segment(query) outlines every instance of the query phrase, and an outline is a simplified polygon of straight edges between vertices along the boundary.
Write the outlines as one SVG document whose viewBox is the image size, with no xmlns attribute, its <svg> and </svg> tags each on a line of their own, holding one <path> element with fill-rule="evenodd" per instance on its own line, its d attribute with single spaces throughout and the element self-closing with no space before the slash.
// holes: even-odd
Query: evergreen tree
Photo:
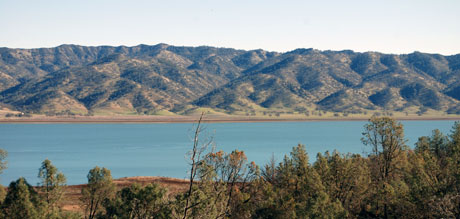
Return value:
<svg viewBox="0 0 460 219">
<path fill-rule="evenodd" d="M 125 218 L 129 219 L 142 218 L 171 218 L 171 211 L 168 205 L 168 202 L 165 195 L 167 191 L 156 184 L 150 184 L 144 187 L 137 184 L 134 184 L 129 187 L 125 188 L 118 192 L 115 198 L 111 200 L 107 200 L 104 204 L 106 211 L 106 218 Z"/>
<path fill-rule="evenodd" d="M 332 200 L 339 200 L 348 213 L 352 215 L 356 215 L 360 213 L 361 209 L 365 207 L 364 200 L 368 198 L 368 193 L 370 181 L 370 174 L 366 160 L 358 155 L 342 155 L 335 151 L 331 155 L 328 151 L 324 155 L 318 154 L 316 162 L 314 164 L 314 168 L 320 176 L 326 191 Z"/>
<path fill-rule="evenodd" d="M 320 176 L 313 167 L 309 164 L 307 154 L 304 146 L 299 144 L 298 146 L 293 148 L 290 158 L 287 155 L 277 168 L 277 178 L 273 187 L 275 197 L 268 197 L 274 201 L 271 206 L 266 206 L 256 212 L 259 218 L 270 216 L 276 218 L 329 218 L 346 217 L 346 212 L 340 202 L 335 200 L 331 200 L 329 196 L 326 192 Z"/>
<path fill-rule="evenodd" d="M 4 203 L 2 205 L 2 213 L 4 218 L 15 219 L 34 218 L 44 218 L 43 211 L 43 204 L 40 199 L 37 193 L 36 193 L 31 185 L 29 185 L 25 179 L 21 177 L 16 181 L 11 182 L 8 188 L 8 192 L 5 199 Z"/>
<path fill-rule="evenodd" d="M 395 195 L 398 188 L 406 188 L 405 183 L 401 179 L 403 173 L 403 169 L 407 161 L 405 154 L 407 146 L 405 145 L 404 132 L 402 124 L 389 117 L 377 117 L 373 116 L 369 121 L 369 123 L 364 126 L 365 130 L 363 133 L 362 141 L 364 145 L 370 146 L 372 151 L 369 155 L 369 161 L 372 183 L 372 187 L 371 187 L 374 197 L 371 201 L 373 214 L 386 218 L 391 217 L 390 212 L 392 212 L 391 206 L 395 206 Z"/>
<path fill-rule="evenodd" d="M 454 178 L 454 188 L 460 195 L 460 122 L 456 122 L 453 127 L 450 136 L 449 151 L 448 149 L 450 156 L 449 163 L 449 167 L 452 171 L 452 174 Z"/>
<path fill-rule="evenodd" d="M 87 186 L 83 187 L 81 191 L 82 195 L 81 199 L 83 206 L 82 206 L 85 211 L 85 218 L 91 219 L 96 218 L 98 213 L 102 213 L 103 209 L 102 203 L 107 199 L 112 199 L 115 194 L 115 186 L 112 181 L 113 180 L 109 169 L 96 167 L 90 170 L 87 176 L 88 182 Z"/>
<path fill-rule="evenodd" d="M 46 159 L 42 163 L 42 165 L 39 170 L 38 176 L 40 180 L 39 186 L 40 192 L 47 204 L 47 215 L 52 215 L 50 214 L 56 213 L 58 203 L 61 199 L 63 194 L 66 181 L 64 174 L 60 173 L 57 168 L 53 165 L 50 160 Z"/>
</svg>

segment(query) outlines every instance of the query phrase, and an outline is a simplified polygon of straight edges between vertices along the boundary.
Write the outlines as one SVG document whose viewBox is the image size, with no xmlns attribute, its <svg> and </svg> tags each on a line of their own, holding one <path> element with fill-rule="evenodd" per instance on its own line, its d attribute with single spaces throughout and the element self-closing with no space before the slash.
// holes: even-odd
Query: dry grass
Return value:
<svg viewBox="0 0 460 219">
<path fill-rule="evenodd" d="M 126 177 L 114 180 L 115 186 L 116 184 L 118 191 L 135 183 L 139 184 L 143 186 L 147 185 L 151 183 L 156 183 L 167 189 L 167 196 L 174 195 L 187 190 L 188 181 L 180 179 L 163 177 L 139 176 L 137 177 Z M 61 205 L 62 209 L 67 211 L 82 212 L 81 206 L 80 205 L 81 189 L 87 185 L 83 184 L 81 185 L 76 185 L 66 186 L 63 201 L 61 202 L 62 206 Z"/>
</svg>

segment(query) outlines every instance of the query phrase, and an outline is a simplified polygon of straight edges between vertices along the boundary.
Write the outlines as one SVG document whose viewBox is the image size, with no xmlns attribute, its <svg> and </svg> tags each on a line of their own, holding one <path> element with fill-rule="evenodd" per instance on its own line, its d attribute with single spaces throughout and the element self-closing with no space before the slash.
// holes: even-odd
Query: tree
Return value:
<svg viewBox="0 0 460 219">
<path fill-rule="evenodd" d="M 7 190 L 6 192 L 6 188 L 2 185 L 0 185 L 0 206 L 1 206 L 6 196 Z"/>
<path fill-rule="evenodd" d="M 456 216 L 460 215 L 460 121 L 456 121 L 449 136 L 448 151 L 449 155 L 447 168 L 449 172 L 449 176 L 451 177 L 450 189 L 449 190 L 450 194 L 441 200 L 445 202 L 447 206 L 451 206 L 449 212 Z"/>
<path fill-rule="evenodd" d="M 0 175 L 3 171 L 3 170 L 7 168 L 7 162 L 5 160 L 7 156 L 7 151 L 0 149 Z M 0 206 L 4 200 L 4 199 L 6 196 L 6 191 L 4 186 L 0 185 Z"/>
<path fill-rule="evenodd" d="M 204 115 L 204 111 L 200 117 L 197 124 L 194 134 L 193 139 L 193 145 L 191 151 L 188 153 L 190 157 L 190 165 L 191 167 L 190 172 L 188 189 L 183 198 L 178 198 L 178 200 L 184 200 L 185 202 L 182 210 L 182 218 L 184 219 L 188 217 L 188 213 L 191 208 L 197 206 L 196 200 L 194 201 L 191 199 L 196 199 L 196 197 L 199 197 L 199 194 L 194 194 L 195 191 L 194 182 L 197 176 L 198 171 L 198 167 L 203 157 L 203 153 L 207 150 L 209 145 L 212 143 L 212 139 L 207 139 L 203 141 L 200 141 L 200 135 L 203 130 L 202 126 L 202 122 Z M 176 213 L 180 214 L 179 212 Z"/>
<path fill-rule="evenodd" d="M 248 163 L 247 158 L 243 151 L 235 150 L 228 154 L 222 151 L 208 153 L 198 167 L 200 182 L 198 188 L 206 194 L 208 199 L 212 200 L 213 209 L 217 218 L 232 218 L 249 217 L 251 214 L 251 210 L 248 206 L 252 204 L 254 193 L 255 180 L 259 178 L 260 174 L 259 167 L 253 162 Z"/>
<path fill-rule="evenodd" d="M 383 217 L 388 218 L 389 216 L 389 206 L 394 198 L 396 186 L 398 188 L 404 188 L 403 182 L 398 181 L 404 161 L 404 152 L 406 149 L 403 128 L 402 124 L 389 117 L 376 117 L 374 115 L 364 127 L 364 129 L 362 141 L 364 145 L 370 146 L 372 151 L 369 156 L 370 162 L 370 167 L 375 197 L 373 200 L 375 203 L 375 214 L 381 215 L 383 210 Z"/>
<path fill-rule="evenodd" d="M 102 204 L 105 199 L 110 199 L 114 197 L 115 193 L 115 186 L 112 181 L 113 180 L 109 169 L 96 167 L 90 170 L 87 176 L 88 182 L 87 186 L 83 187 L 81 192 L 82 194 L 81 200 L 83 204 L 83 208 L 85 211 L 85 218 L 91 219 L 95 218 L 97 214 L 101 212 L 103 208 Z"/>
<path fill-rule="evenodd" d="M 450 154 L 448 146 L 449 146 L 449 142 L 448 138 L 441 133 L 438 129 L 434 129 L 431 137 L 425 136 L 420 137 L 416 145 L 415 151 L 417 155 L 419 155 L 423 165 L 417 168 L 419 172 L 423 172 L 426 176 L 423 182 L 429 183 L 429 187 L 433 194 L 441 192 L 443 194 L 445 194 L 449 188 L 449 182 L 451 181 L 449 171 L 449 159 Z M 424 191 L 424 195 L 428 195 L 426 191 Z M 411 162 L 411 164 L 415 164 L 418 162 Z M 411 174 L 414 176 L 420 174 Z"/>
<path fill-rule="evenodd" d="M 273 184 L 275 183 L 276 175 L 277 177 L 276 166 L 276 160 L 274 154 L 272 154 L 268 164 L 264 165 L 264 167 L 262 171 L 261 170 L 261 175 L 265 181 L 270 183 Z"/>
<path fill-rule="evenodd" d="M 455 186 L 456 190 L 460 193 L 460 122 L 455 122 L 450 135 L 450 141 L 448 146 L 448 150 L 450 155 L 449 160 L 449 164 L 450 168 L 453 172 L 453 176 L 455 181 L 456 181 Z"/>
<path fill-rule="evenodd" d="M 8 154 L 7 151 L 6 151 L 2 149 L 0 149 L 0 175 L 3 171 L 3 170 L 7 168 L 7 162 L 5 160 Z"/>
<path fill-rule="evenodd" d="M 33 218 L 45 218 L 41 214 L 43 206 L 41 202 L 37 193 L 36 193 L 31 185 L 29 185 L 25 179 L 21 177 L 16 181 L 11 182 L 8 188 L 8 192 L 5 199 L 1 209 L 4 218 L 16 219 Z"/>
<path fill-rule="evenodd" d="M 378 174 L 379 179 L 385 181 L 394 175 L 397 168 L 396 161 L 397 163 L 397 158 L 406 148 L 402 124 L 389 117 L 372 117 L 369 121 L 369 123 L 364 126 L 365 129 L 362 140 L 363 144 L 372 147 L 371 157 L 377 166 Z"/>
<path fill-rule="evenodd" d="M 156 184 L 150 184 L 144 187 L 137 184 L 134 184 L 129 187 L 125 188 L 118 192 L 116 198 L 111 200 L 107 200 L 104 204 L 106 211 L 106 216 L 109 218 L 127 218 L 131 219 L 138 218 L 171 218 L 171 210 L 165 197 L 166 189 L 162 188 Z"/>
<path fill-rule="evenodd" d="M 290 157 L 286 156 L 283 161 L 278 166 L 276 172 L 276 178 L 273 185 L 274 194 L 266 193 L 276 197 L 266 197 L 267 200 L 273 200 L 271 204 L 264 206 L 256 211 L 256 218 L 272 217 L 277 218 L 335 218 L 346 217 L 346 213 L 339 201 L 331 200 L 326 192 L 320 176 L 310 164 L 308 160 L 308 155 L 303 145 L 299 144 L 298 146 L 293 148 Z"/>
<path fill-rule="evenodd" d="M 66 181 L 65 175 L 58 171 L 58 169 L 52 164 L 50 160 L 46 159 L 42 163 L 42 165 L 39 170 L 38 176 L 40 179 L 39 188 L 48 206 L 47 213 L 49 215 L 56 210 L 57 205 L 61 199 L 64 191 L 64 188 Z"/>
<path fill-rule="evenodd" d="M 339 200 L 344 208 L 352 215 L 357 215 L 364 206 L 364 201 L 368 196 L 368 192 L 370 180 L 370 175 L 366 160 L 358 155 L 342 155 L 335 151 L 331 155 L 328 151 L 322 155 L 318 153 L 316 162 L 314 164 L 314 168 L 320 176 L 326 191 L 331 199 L 332 200 Z"/>
</svg>

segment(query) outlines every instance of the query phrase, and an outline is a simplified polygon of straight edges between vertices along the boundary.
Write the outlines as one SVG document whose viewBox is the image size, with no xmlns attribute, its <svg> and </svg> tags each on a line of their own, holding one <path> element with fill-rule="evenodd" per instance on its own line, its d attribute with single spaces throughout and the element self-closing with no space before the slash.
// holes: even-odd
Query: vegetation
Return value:
<svg viewBox="0 0 460 219">
<path fill-rule="evenodd" d="M 112 181 L 110 170 L 96 166 L 96 167 L 90 170 L 87 176 L 88 180 L 87 187 L 82 188 L 82 196 L 81 200 L 84 208 L 85 214 L 85 218 L 91 219 L 96 218 L 96 216 L 104 213 L 103 202 L 107 199 L 112 199 L 115 194 L 115 187 Z"/>
<path fill-rule="evenodd" d="M 11 182 L 8 188 L 8 192 L 5 199 L 2 203 L 1 212 L 4 218 L 20 219 L 27 218 L 45 218 L 44 211 L 44 202 L 40 198 L 38 194 L 31 185 L 29 185 L 25 179 L 21 177 L 16 181 Z"/>
<path fill-rule="evenodd" d="M 57 168 L 53 165 L 50 160 L 46 159 L 42 162 L 42 166 L 40 167 L 38 176 L 41 180 L 38 189 L 43 198 L 46 203 L 47 207 L 46 212 L 47 217 L 49 218 L 56 214 L 58 209 L 57 210 L 57 205 L 62 198 L 64 190 L 63 191 L 66 181 L 66 179 L 63 173 L 58 172 Z"/>
<path fill-rule="evenodd" d="M 261 169 L 254 162 L 248 162 L 244 152 L 236 150 L 229 153 L 208 148 L 209 140 L 200 140 L 202 128 L 200 121 L 195 131 L 194 145 L 190 154 L 190 182 L 186 191 L 174 194 L 168 193 L 167 189 L 155 184 L 142 185 L 134 184 L 116 192 L 109 169 L 96 167 L 88 172 L 88 185 L 82 188 L 81 204 L 85 212 L 83 216 L 53 209 L 59 209 L 59 189 L 65 182 L 63 175 L 47 159 L 43 162 L 39 172 L 41 183 L 39 187 L 31 187 L 23 177 L 10 184 L 6 197 L 1 200 L 1 218 L 191 218 L 459 218 L 460 211 L 460 123 L 456 122 L 449 135 L 445 135 L 438 130 L 434 130 L 431 136 L 420 137 L 413 150 L 405 144 L 403 125 L 389 117 L 372 117 L 364 127 L 362 142 L 369 147 L 369 155 L 341 154 L 335 151 L 317 154 L 315 162 L 310 162 L 306 147 L 300 144 L 292 148 L 292 152 L 278 163 L 273 159 Z"/>
<path fill-rule="evenodd" d="M 0 175 L 3 171 L 3 170 L 7 168 L 7 164 L 6 160 L 5 160 L 8 154 L 7 151 L 6 151 L 2 149 L 0 149 Z"/>
<path fill-rule="evenodd" d="M 130 187 L 124 188 L 117 193 L 114 199 L 106 199 L 104 203 L 104 207 L 106 211 L 105 215 L 101 218 L 171 218 L 171 210 L 168 199 L 166 197 L 166 189 L 162 188 L 158 185 L 154 184 L 150 184 L 143 187 L 137 184 L 134 184 Z"/>
<path fill-rule="evenodd" d="M 65 45 L 53 48 L 31 49 L 18 49 L 0 48 L 0 105 L 26 114 L 9 113 L 8 117 L 27 116 L 29 112 L 50 115 L 98 115 L 117 114 L 121 115 L 156 114 L 187 114 L 203 108 L 208 108 L 215 112 L 251 116 L 266 113 L 273 116 L 281 116 L 286 112 L 307 115 L 305 109 L 309 111 L 318 110 L 345 114 L 353 112 L 382 112 L 420 114 L 460 114 L 460 55 L 446 56 L 416 52 L 405 55 L 384 54 L 373 52 L 359 53 L 351 51 L 320 51 L 312 49 L 299 49 L 284 53 L 269 52 L 261 50 L 249 51 L 208 47 L 180 47 L 161 44 L 153 46 L 113 47 L 106 46 L 92 47 Z"/>
</svg>

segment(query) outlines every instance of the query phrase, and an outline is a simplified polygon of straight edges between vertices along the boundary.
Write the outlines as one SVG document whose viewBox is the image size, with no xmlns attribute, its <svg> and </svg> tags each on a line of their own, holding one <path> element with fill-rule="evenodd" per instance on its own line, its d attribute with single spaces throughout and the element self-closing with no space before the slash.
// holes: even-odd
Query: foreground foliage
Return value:
<svg viewBox="0 0 460 219">
<path fill-rule="evenodd" d="M 336 151 L 317 154 L 315 163 L 310 162 L 305 146 L 300 144 L 293 148 L 291 153 L 278 163 L 273 159 L 262 168 L 248 161 L 244 152 L 236 150 L 229 153 L 211 150 L 200 146 L 198 139 L 200 131 L 198 126 L 191 158 L 191 183 L 187 191 L 173 195 L 157 184 L 142 185 L 134 184 L 117 192 L 108 169 L 96 167 L 88 172 L 88 185 L 82 189 L 82 206 L 85 211 L 84 218 L 339 218 L 460 218 L 460 123 L 456 122 L 449 135 L 445 135 L 438 130 L 434 130 L 431 136 L 421 136 L 413 149 L 407 148 L 402 125 L 393 119 L 386 117 L 372 117 L 364 128 L 362 142 L 370 148 L 369 153 L 363 156 L 356 154 L 341 154 Z M 5 198 L 1 200 L 1 218 L 76 218 L 81 216 L 60 211 L 59 206 L 61 186 L 66 182 L 50 161 L 45 160 L 40 169 L 41 186 L 34 190 L 23 177 L 11 183 Z"/>
</svg>

